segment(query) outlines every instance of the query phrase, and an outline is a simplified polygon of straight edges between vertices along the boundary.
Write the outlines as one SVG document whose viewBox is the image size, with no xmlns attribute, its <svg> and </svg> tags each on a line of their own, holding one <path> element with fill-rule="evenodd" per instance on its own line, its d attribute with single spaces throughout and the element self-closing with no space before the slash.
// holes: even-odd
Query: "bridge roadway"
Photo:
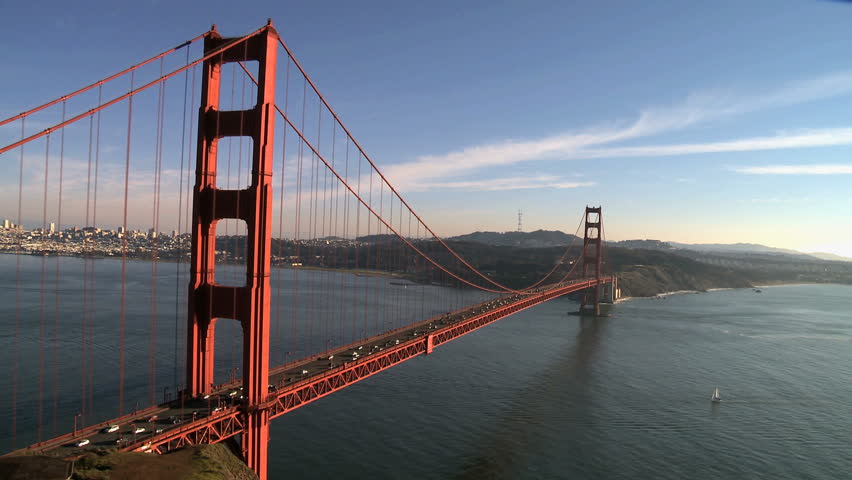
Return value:
<svg viewBox="0 0 852 480">
<path fill-rule="evenodd" d="M 269 397 L 258 407 L 268 409 L 270 420 L 274 418 L 420 354 L 431 353 L 433 348 L 514 313 L 563 295 L 591 287 L 598 283 L 594 278 L 546 286 L 529 292 L 493 300 L 394 330 L 312 357 L 273 368 L 270 372 Z M 208 397 L 172 401 L 79 430 L 11 453 L 35 452 L 62 457 L 72 457 L 96 448 L 115 448 L 155 453 L 163 453 L 189 444 L 218 443 L 242 432 L 245 407 L 240 385 L 234 382 L 217 387 Z M 106 427 L 118 425 L 117 432 L 106 433 Z M 89 444 L 78 448 L 77 443 L 85 438 Z M 612 281 L 611 277 L 601 278 L 601 284 Z M 141 433 L 132 433 L 137 428 L 145 428 Z"/>
</svg>

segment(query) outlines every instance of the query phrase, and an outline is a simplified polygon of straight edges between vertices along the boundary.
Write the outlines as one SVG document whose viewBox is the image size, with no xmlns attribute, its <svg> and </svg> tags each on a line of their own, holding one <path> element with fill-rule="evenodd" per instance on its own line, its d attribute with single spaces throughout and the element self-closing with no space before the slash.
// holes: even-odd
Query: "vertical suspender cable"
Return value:
<svg viewBox="0 0 852 480">
<path fill-rule="evenodd" d="M 321 264 L 322 270 L 319 272 L 322 274 L 323 286 L 322 288 L 326 297 L 325 299 L 320 298 L 319 301 L 325 301 L 323 308 L 325 326 L 324 327 L 323 339 L 325 340 L 325 350 L 328 349 L 332 309 L 327 308 L 330 304 L 330 291 L 328 290 L 329 276 L 328 264 L 329 254 L 329 242 L 327 241 L 327 233 L 330 234 L 330 229 L 326 231 L 326 220 L 331 221 L 331 214 L 330 210 L 327 212 L 329 205 L 327 192 L 328 188 L 328 170 L 323 168 L 323 174 L 322 201 L 323 205 L 322 212 L 323 217 L 322 219 L 321 238 L 326 240 L 320 244 L 322 252 Z M 334 157 L 332 153 L 332 164 L 334 161 Z M 334 152 L 333 143 L 332 144 L 332 152 Z"/>
<path fill-rule="evenodd" d="M 94 180 L 92 200 L 92 224 L 97 226 L 98 187 L 99 189 L 99 163 L 101 118 L 102 114 L 99 110 L 95 124 L 95 142 L 94 149 L 95 153 L 94 160 Z M 86 363 L 88 366 L 86 386 L 88 390 L 86 397 L 88 402 L 88 411 L 94 411 L 94 366 L 91 347 L 92 339 L 90 334 L 86 336 L 87 344 L 83 354 L 87 356 Z M 90 265 L 89 272 L 90 278 L 89 295 L 93 299 L 96 292 L 95 287 L 95 271 L 96 263 L 90 260 Z M 88 307 L 88 321 L 84 319 L 90 331 L 94 323 L 95 307 L 94 302 L 90 301 Z M 101 105 L 103 100 L 103 91 L 102 86 L 99 86 L 98 93 L 98 104 Z M 81 418 L 83 426 L 85 424 L 85 417 Z"/>
<path fill-rule="evenodd" d="M 160 194 L 161 183 L 163 136 L 163 131 L 165 100 L 165 80 L 159 84 L 154 149 L 154 184 L 151 233 L 148 238 L 151 245 L 151 275 L 149 300 L 148 377 L 148 404 L 153 406 L 156 402 L 156 333 L 158 257 Z M 161 58 L 160 65 L 160 76 L 163 77 L 163 62 Z"/>
<path fill-rule="evenodd" d="M 183 228 L 183 201 L 184 169 L 187 162 L 185 157 L 186 153 L 185 147 L 186 139 L 187 114 L 189 82 L 189 72 L 188 70 L 184 72 L 183 110 L 181 127 L 179 184 L 178 195 L 179 193 L 177 220 L 177 237 L 172 241 L 179 242 L 182 235 Z M 174 322 L 173 355 L 173 370 L 172 387 L 175 394 L 177 394 L 178 388 L 178 350 L 180 307 L 181 267 L 183 260 L 181 243 L 178 243 L 178 257 L 175 263 L 175 305 Z M 186 56 L 186 64 L 189 65 L 189 59 L 190 49 L 187 47 Z"/>
<path fill-rule="evenodd" d="M 375 240 L 371 238 L 371 231 L 372 213 L 368 211 L 366 214 L 367 227 L 366 232 L 366 247 L 365 269 L 370 270 L 370 258 L 371 244 L 375 244 Z M 375 276 L 371 275 L 365 278 L 364 320 L 363 331 L 365 332 L 368 327 L 369 297 L 369 291 L 368 286 L 371 287 L 375 280 Z M 373 182 L 372 169 L 370 171 L 368 201 L 368 205 L 372 205 Z M 363 338 L 364 334 L 357 336 L 358 339 Z M 372 313 L 377 316 L 377 311 Z"/>
<path fill-rule="evenodd" d="M 338 194 L 340 199 L 343 203 L 343 228 L 342 237 L 343 241 L 344 261 L 347 269 L 350 268 L 348 260 L 350 257 L 350 250 L 348 242 L 349 210 L 349 195 L 341 194 L 338 189 Z M 340 275 L 340 283 L 341 301 L 339 302 L 340 308 L 340 320 L 339 341 L 341 345 L 345 343 L 345 306 L 343 292 L 345 292 L 345 286 L 344 279 L 349 276 L 344 275 Z M 347 182 L 349 181 L 349 146 L 348 137 L 345 140 L 345 164 L 344 175 Z M 355 278 L 353 274 L 351 278 Z M 338 181 L 338 188 L 340 186 Z"/>
<path fill-rule="evenodd" d="M 302 263 L 301 252 L 301 214 L 302 192 L 304 141 L 300 141 L 298 145 L 298 163 L 296 175 L 297 180 L 296 207 L 296 211 L 294 219 L 294 231 L 295 253 L 298 263 Z M 299 310 L 299 269 L 297 265 L 293 269 L 293 278 L 294 282 L 293 293 L 293 338 L 298 340 L 298 322 L 300 321 Z M 305 127 L 306 107 L 306 95 L 307 81 L 303 79 L 302 107 L 301 112 L 301 129 L 303 132 Z M 297 346 L 304 347 L 304 341 L 297 341 Z M 298 356 L 295 352 L 301 350 L 294 350 L 293 353 Z"/>
<path fill-rule="evenodd" d="M 319 205 L 318 201 L 319 175 L 319 161 L 316 154 L 312 154 L 311 175 L 310 181 L 311 185 L 309 216 L 309 235 L 311 262 L 315 262 L 317 250 L 317 221 L 319 216 L 318 211 Z M 317 321 L 317 305 L 321 287 L 321 271 L 316 275 L 312 275 L 312 281 L 315 285 L 310 299 L 310 311 L 309 320 L 310 324 L 309 347 L 309 356 L 317 352 L 314 348 L 315 332 L 314 326 Z M 317 148 L 319 148 L 321 137 L 321 109 L 317 117 Z M 322 330 L 318 325 L 316 329 L 316 334 L 321 335 Z M 315 281 L 318 277 L 320 281 Z"/>
<path fill-rule="evenodd" d="M 20 295 L 21 259 L 22 253 L 21 249 L 22 231 L 21 225 L 22 217 L 22 200 L 23 178 L 24 152 L 24 145 L 21 145 L 20 150 L 19 169 L 18 202 L 16 232 L 16 283 L 15 306 L 14 344 L 13 351 L 13 381 L 11 426 L 12 444 L 12 449 L 16 448 L 17 418 L 17 404 L 19 369 L 19 330 L 21 313 L 20 310 L 21 306 Z M 25 138 L 25 118 L 21 118 L 21 139 Z"/>
<path fill-rule="evenodd" d="M 361 206 L 360 202 L 356 202 L 356 225 L 354 237 L 355 241 L 355 271 L 357 272 L 359 267 L 360 253 L 360 240 L 359 242 L 360 232 Z M 357 294 L 353 290 L 352 331 L 350 341 L 354 341 L 357 328 Z M 358 158 L 357 192 L 360 197 L 361 194 L 361 181 L 362 177 L 361 162 L 361 157 L 359 153 Z M 356 279 L 353 278 L 353 288 L 357 285 Z M 348 152 L 348 142 L 347 144 L 347 154 Z M 366 303 L 363 307 L 366 308 Z"/>
<path fill-rule="evenodd" d="M 38 421 L 38 427 L 37 434 L 38 442 L 42 441 L 44 390 L 44 377 L 45 361 L 44 356 L 46 309 L 46 255 L 42 254 L 40 310 L 39 333 L 39 373 L 38 384 L 39 388 L 38 409 L 37 415 Z M 40 239 L 41 248 L 46 248 L 45 239 L 47 235 L 47 210 L 49 167 L 49 156 L 51 135 L 47 134 L 45 142 L 44 181 L 42 225 Z"/>
<path fill-rule="evenodd" d="M 340 203 L 342 202 L 342 197 L 340 194 L 340 183 L 332 180 L 333 184 L 335 188 L 333 196 L 335 209 L 334 218 L 334 229 L 333 236 L 335 240 L 334 259 L 334 263 L 333 268 L 340 269 L 340 254 L 343 247 L 340 239 L 344 238 L 342 230 L 338 233 L 338 225 L 342 222 L 339 216 L 341 213 Z M 344 302 L 343 287 L 342 283 L 344 275 L 338 275 L 340 280 L 339 299 L 336 303 L 338 307 L 337 316 L 338 322 L 337 335 L 338 345 L 344 344 L 343 337 L 343 309 L 342 307 Z M 333 123 L 333 145 L 336 150 L 336 137 L 337 131 L 336 124 Z"/>
<path fill-rule="evenodd" d="M 320 272 L 323 276 L 323 288 L 326 298 L 324 299 L 325 303 L 323 307 L 325 324 L 323 338 L 325 341 L 325 350 L 328 350 L 331 316 L 333 310 L 327 307 L 334 304 L 330 300 L 330 292 L 328 288 L 329 280 L 329 244 L 327 234 L 330 235 L 330 229 L 326 232 L 326 218 L 331 222 L 331 212 L 326 210 L 329 208 L 328 195 L 328 170 L 323 168 L 323 189 L 322 228 L 321 237 L 327 240 L 321 244 L 322 252 L 321 266 L 323 268 Z M 334 164 L 334 146 L 332 141 L 332 164 Z"/>
<path fill-rule="evenodd" d="M 389 295 L 387 290 L 389 279 L 382 283 L 386 286 L 383 295 L 383 302 L 387 305 L 386 309 L 387 313 L 381 326 L 376 329 L 376 333 L 386 330 L 391 330 L 390 325 L 395 325 L 396 320 L 395 315 L 397 308 L 397 301 L 396 289 L 391 288 Z M 390 240 L 389 232 L 386 228 L 385 233 L 386 243 L 385 254 L 387 261 L 389 278 L 393 278 L 393 272 L 395 267 L 394 260 L 395 243 Z M 392 225 L 394 218 L 393 201 L 392 197 L 389 197 L 389 220 Z M 389 297 L 393 297 L 392 301 Z"/>
<path fill-rule="evenodd" d="M 89 279 L 90 275 L 89 270 L 91 263 L 91 254 L 89 244 L 84 240 L 84 244 L 83 248 L 84 258 L 84 272 L 82 294 L 81 342 L 81 404 L 79 412 L 81 419 L 85 422 L 87 400 L 88 392 L 87 384 L 89 376 L 88 374 L 87 339 L 87 330 L 86 326 L 89 310 L 89 303 L 93 301 L 91 297 L 91 292 L 89 286 Z M 94 126 L 95 116 L 89 117 L 89 135 L 86 201 L 85 227 L 91 226 L 90 219 L 90 209 L 92 181 L 93 147 Z"/>
<path fill-rule="evenodd" d="M 60 305 L 60 257 L 57 253 L 56 259 L 54 316 L 53 337 L 53 417 L 52 437 L 56 437 L 57 433 L 58 387 L 59 380 L 58 369 L 58 337 Z M 60 235 L 62 231 L 62 205 L 64 162 L 65 138 L 65 130 L 63 129 L 60 136 L 60 156 L 59 179 L 56 228 Z M 67 102 L 62 101 L 62 119 L 65 120 Z"/>
<path fill-rule="evenodd" d="M 386 226 L 379 220 L 384 218 L 384 182 L 379 178 L 379 211 L 377 217 L 377 225 L 374 260 L 375 270 L 380 274 L 376 278 L 377 282 L 374 291 L 374 303 L 376 310 L 373 323 L 373 327 L 378 330 L 380 324 L 387 315 L 387 309 L 385 304 L 381 301 L 384 297 L 387 286 L 387 279 L 380 272 L 385 269 L 385 261 L 386 244 L 383 239 L 387 231 Z M 364 335 L 369 337 L 369 332 Z"/>
<path fill-rule="evenodd" d="M 191 203 L 193 196 L 194 184 L 192 177 L 194 171 L 192 167 L 193 147 L 197 143 L 190 140 L 187 144 L 187 159 L 186 180 L 184 184 L 185 191 L 184 223 L 187 233 L 181 236 L 180 248 L 181 254 L 181 261 L 190 262 L 184 250 L 190 241 L 191 219 L 192 208 Z M 178 386 L 175 394 L 183 390 L 187 384 L 186 373 L 186 359 L 185 350 L 180 350 L 186 346 L 187 329 L 180 329 L 178 343 L 178 358 L 180 359 L 178 372 L 183 376 L 178 378 Z M 194 105 L 197 85 L 197 72 L 200 67 L 194 66 L 192 70 L 192 77 L 190 91 L 190 106 Z M 190 107 L 189 120 L 189 139 L 195 138 L 195 123 L 196 115 L 192 114 Z M 189 293 L 188 288 L 182 288 L 182 305 L 187 305 Z M 185 269 L 188 273 L 189 268 Z"/>
<path fill-rule="evenodd" d="M 129 95 L 128 101 L 127 141 L 126 142 L 123 217 L 122 227 L 124 232 L 122 246 L 121 280 L 120 285 L 121 291 L 119 337 L 119 398 L 118 415 L 121 416 L 123 412 L 124 394 L 124 373 L 125 363 L 124 340 L 126 313 L 126 267 L 127 245 L 127 225 L 129 176 L 131 149 L 131 137 L 133 102 L 133 95 Z M 130 92 L 133 92 L 135 77 L 135 72 L 131 72 L 131 79 Z"/>
<path fill-rule="evenodd" d="M 275 349 L 278 353 L 278 363 L 282 363 L 281 356 L 281 352 L 283 348 L 281 340 L 281 330 L 280 326 L 282 301 L 281 297 L 282 285 L 282 275 L 283 265 L 281 264 L 283 257 L 283 249 L 285 242 L 285 235 L 283 230 L 286 162 L 287 136 L 288 127 L 285 122 L 282 135 L 282 151 L 281 172 L 279 186 L 279 193 L 280 197 L 278 227 L 278 251 L 279 263 L 276 270 L 277 278 L 276 293 L 277 299 L 276 304 Z M 284 116 L 288 116 L 289 98 L 290 66 L 290 61 L 288 56 L 285 77 Z M 292 349 L 292 336 L 289 343 L 289 349 Z"/>
</svg>

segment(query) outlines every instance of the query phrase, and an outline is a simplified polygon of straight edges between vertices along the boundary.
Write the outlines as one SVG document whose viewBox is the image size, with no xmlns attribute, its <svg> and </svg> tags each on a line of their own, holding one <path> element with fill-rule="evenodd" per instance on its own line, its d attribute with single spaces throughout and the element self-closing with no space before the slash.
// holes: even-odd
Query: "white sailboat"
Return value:
<svg viewBox="0 0 852 480">
<path fill-rule="evenodd" d="M 714 389 L 711 399 L 711 402 L 717 403 L 722 401 L 721 400 L 720 391 L 718 387 Z"/>
</svg>

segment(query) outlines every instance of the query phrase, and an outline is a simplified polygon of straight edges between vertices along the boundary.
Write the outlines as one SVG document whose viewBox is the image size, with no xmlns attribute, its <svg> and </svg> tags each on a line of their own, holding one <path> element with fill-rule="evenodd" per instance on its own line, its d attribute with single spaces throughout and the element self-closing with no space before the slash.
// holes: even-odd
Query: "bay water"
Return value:
<svg viewBox="0 0 852 480">
<path fill-rule="evenodd" d="M 675 295 L 659 299 L 632 299 L 615 306 L 610 317 L 594 319 L 576 316 L 577 303 L 563 298 L 524 311 L 437 348 L 432 355 L 415 358 L 282 417 L 272 422 L 269 454 L 271 478 L 495 478 L 684 479 L 752 478 L 827 479 L 852 477 L 852 285 L 789 285 L 763 288 L 761 293 L 746 289 Z M 82 259 L 0 256 L 0 359 L 3 365 L 0 440 L 4 452 L 37 441 L 37 423 L 42 423 L 42 439 L 68 430 L 83 401 L 81 383 L 89 384 L 88 424 L 116 413 L 116 314 L 119 305 L 120 261 L 96 260 L 96 282 L 86 295 L 79 287 L 88 268 Z M 150 262 L 127 262 L 128 290 L 125 339 L 126 357 L 125 412 L 152 396 L 158 401 L 175 389 L 183 373 L 174 370 L 174 358 L 181 360 L 186 277 L 174 264 L 160 263 L 157 282 L 156 392 L 149 387 L 150 295 Z M 325 281 L 358 287 L 363 282 L 389 283 L 386 277 L 359 277 L 346 273 L 301 272 L 300 295 L 308 296 Z M 227 376 L 235 362 L 233 344 L 239 330 L 217 330 L 221 343 L 219 377 Z M 82 302 L 97 304 L 86 326 L 90 359 L 85 383 L 80 365 Z M 417 294 L 442 298 L 441 287 L 425 286 Z M 722 403 L 709 402 L 713 387 L 722 390 Z M 484 296 L 467 292 L 465 302 L 481 301 Z M 14 435 L 11 428 L 13 400 L 16 406 Z M 291 351 L 308 349 L 305 338 Z M 61 262 L 57 284 L 54 262 Z M 310 339 L 315 350 L 323 339 Z M 60 330 L 53 344 L 54 323 Z M 328 308 L 318 301 L 312 308 Z"/>
</svg>

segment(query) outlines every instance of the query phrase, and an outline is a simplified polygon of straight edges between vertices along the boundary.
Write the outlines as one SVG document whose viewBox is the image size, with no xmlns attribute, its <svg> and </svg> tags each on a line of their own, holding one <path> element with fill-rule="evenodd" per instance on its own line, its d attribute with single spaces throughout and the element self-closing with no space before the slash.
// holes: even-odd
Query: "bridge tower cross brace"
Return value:
<svg viewBox="0 0 852 480">
<path fill-rule="evenodd" d="M 187 366 L 187 395 L 194 397 L 212 392 L 214 376 L 215 325 L 218 318 L 239 321 L 243 330 L 243 348 L 242 369 L 246 401 L 244 405 L 245 417 L 241 446 L 245 462 L 263 480 L 267 479 L 267 451 L 269 436 L 269 411 L 261 407 L 268 394 L 269 358 L 271 240 L 272 222 L 272 179 L 275 109 L 274 95 L 278 35 L 270 22 L 265 28 L 241 42 L 220 36 L 214 27 L 204 39 L 204 55 L 231 43 L 235 44 L 203 62 L 201 101 L 199 116 L 196 180 L 193 193 L 191 271 L 189 294 Z M 216 224 L 221 219 L 239 219 L 245 221 L 247 230 L 246 281 L 244 286 L 232 287 L 215 284 Z M 251 184 L 243 190 L 218 189 L 216 180 L 218 143 L 220 138 L 250 136 L 253 142 Z M 248 110 L 224 111 L 220 109 L 220 76 L 223 63 L 258 61 L 256 105 Z"/>
<path fill-rule="evenodd" d="M 581 313 L 592 313 L 596 316 L 600 316 L 600 303 L 601 293 L 600 288 L 602 260 L 602 207 L 591 207 L 587 206 L 585 210 L 583 254 L 583 277 L 588 278 L 592 269 L 597 280 L 593 294 L 587 291 L 582 295 Z"/>
</svg>

